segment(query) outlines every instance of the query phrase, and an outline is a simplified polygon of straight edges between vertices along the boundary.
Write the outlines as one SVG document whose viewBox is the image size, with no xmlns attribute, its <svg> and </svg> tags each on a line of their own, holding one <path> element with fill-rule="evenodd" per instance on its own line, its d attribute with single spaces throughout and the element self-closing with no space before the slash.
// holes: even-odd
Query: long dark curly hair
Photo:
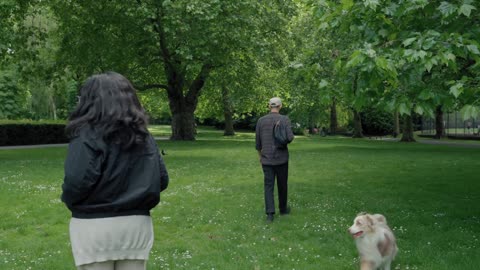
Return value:
<svg viewBox="0 0 480 270">
<path fill-rule="evenodd" d="M 119 144 L 125 149 L 137 144 L 143 144 L 149 133 L 147 129 L 147 116 L 139 101 L 134 88 L 130 81 L 120 74 L 113 72 L 107 72 L 89 77 L 81 88 L 78 105 L 69 117 L 69 121 L 66 127 L 66 133 L 71 138 L 76 137 L 83 128 L 90 128 L 102 135 L 105 142 Z"/>
</svg>

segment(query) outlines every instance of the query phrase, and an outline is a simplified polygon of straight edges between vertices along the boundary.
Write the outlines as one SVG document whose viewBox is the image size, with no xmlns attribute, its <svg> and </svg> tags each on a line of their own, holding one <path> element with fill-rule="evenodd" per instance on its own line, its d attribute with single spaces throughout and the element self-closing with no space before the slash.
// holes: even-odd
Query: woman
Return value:
<svg viewBox="0 0 480 270">
<path fill-rule="evenodd" d="M 124 269 L 146 269 L 146 262 L 153 244 L 153 226 L 149 211 L 159 203 L 161 191 L 167 188 L 169 181 L 168 174 L 155 142 L 147 129 L 147 118 L 131 83 L 122 75 L 112 72 L 91 76 L 80 90 L 79 104 L 71 115 L 66 130 L 70 140 L 65 166 L 62 200 L 72 212 L 72 218 L 70 222 L 70 237 L 73 254 L 77 268 L 82 270 L 105 269 L 113 270 Z"/>
</svg>

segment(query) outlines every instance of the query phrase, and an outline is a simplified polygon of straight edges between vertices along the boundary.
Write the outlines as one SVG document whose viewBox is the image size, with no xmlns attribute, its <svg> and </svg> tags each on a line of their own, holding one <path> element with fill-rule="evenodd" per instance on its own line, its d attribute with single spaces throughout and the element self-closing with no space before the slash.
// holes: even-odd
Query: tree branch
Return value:
<svg viewBox="0 0 480 270">
<path fill-rule="evenodd" d="M 184 81 L 184 73 L 181 72 L 181 65 L 175 61 L 175 59 L 172 55 L 167 45 L 166 36 L 164 29 L 162 20 L 164 15 L 161 7 L 157 7 L 156 17 L 153 23 L 154 31 L 158 33 L 158 35 L 160 46 L 160 54 L 163 59 L 165 73 L 167 77 L 168 81 L 168 88 L 166 88 L 170 96 L 174 96 L 181 95 L 183 87 Z"/>
<path fill-rule="evenodd" d="M 201 90 L 203 86 L 213 67 L 211 64 L 203 64 L 201 69 L 197 76 L 196 77 L 192 82 L 189 87 L 189 90 L 186 96 L 187 102 L 189 102 L 195 104 Z"/>
<path fill-rule="evenodd" d="M 151 89 L 163 89 L 168 90 L 168 86 L 163 84 L 148 84 L 146 85 L 141 85 L 143 86 L 137 85 L 135 85 L 134 88 L 139 91 L 143 91 Z"/>
<path fill-rule="evenodd" d="M 157 16 L 154 21 L 154 30 L 158 33 L 159 37 L 161 53 L 165 61 L 165 62 L 169 63 L 170 61 L 170 53 L 166 45 L 166 41 L 165 34 L 162 24 L 162 20 L 163 12 L 160 8 L 157 8 Z"/>
</svg>

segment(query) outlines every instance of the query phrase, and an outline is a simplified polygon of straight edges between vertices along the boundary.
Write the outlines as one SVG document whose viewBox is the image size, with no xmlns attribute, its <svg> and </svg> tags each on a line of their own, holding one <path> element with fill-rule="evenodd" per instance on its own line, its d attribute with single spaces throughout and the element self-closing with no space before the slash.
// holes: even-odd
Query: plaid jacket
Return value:
<svg viewBox="0 0 480 270">
<path fill-rule="evenodd" d="M 258 121 L 256 127 L 256 149 L 261 152 L 261 163 L 264 165 L 279 165 L 284 164 L 288 162 L 289 156 L 288 147 L 283 149 L 279 149 L 275 146 L 273 134 L 273 130 L 275 123 L 279 120 L 286 124 L 287 128 L 287 134 L 289 141 L 293 141 L 294 137 L 291 127 L 291 123 L 288 117 L 277 113 L 270 113 L 262 117 Z"/>
</svg>

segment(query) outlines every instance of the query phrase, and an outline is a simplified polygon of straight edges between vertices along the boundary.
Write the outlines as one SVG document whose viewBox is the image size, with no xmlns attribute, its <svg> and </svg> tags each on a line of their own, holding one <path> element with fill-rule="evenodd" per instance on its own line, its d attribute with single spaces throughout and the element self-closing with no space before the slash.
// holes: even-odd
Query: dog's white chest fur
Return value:
<svg viewBox="0 0 480 270">
<path fill-rule="evenodd" d="M 393 250 L 393 236 L 387 236 L 392 233 L 386 228 L 376 228 L 375 232 L 366 234 L 362 237 L 356 239 L 355 242 L 361 258 L 365 260 L 375 262 L 376 267 L 379 267 L 392 260 Z"/>
</svg>

